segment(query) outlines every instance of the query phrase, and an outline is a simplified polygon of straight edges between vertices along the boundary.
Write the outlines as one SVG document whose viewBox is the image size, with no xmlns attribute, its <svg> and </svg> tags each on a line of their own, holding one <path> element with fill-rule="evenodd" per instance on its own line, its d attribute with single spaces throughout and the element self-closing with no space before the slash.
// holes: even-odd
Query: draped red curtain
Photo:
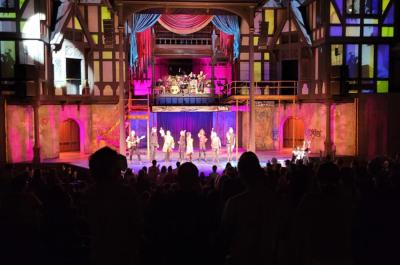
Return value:
<svg viewBox="0 0 400 265">
<path fill-rule="evenodd" d="M 150 65 L 152 52 L 152 35 L 151 28 L 150 28 L 146 30 L 145 31 L 136 33 L 137 41 L 138 55 L 138 59 L 137 66 L 134 73 L 136 75 L 136 79 L 138 79 L 143 80 L 146 76 L 148 74 L 147 71 L 148 65 Z"/>
<path fill-rule="evenodd" d="M 231 35 L 227 34 L 222 31 L 220 31 L 220 46 L 225 56 L 232 57 L 233 55 L 233 49 L 234 35 Z"/>
<path fill-rule="evenodd" d="M 158 21 L 162 26 L 168 30 L 177 34 L 191 34 L 198 31 L 202 29 L 210 23 L 214 16 L 205 15 L 201 15 L 179 14 L 172 14 L 174 15 L 163 14 Z"/>
</svg>

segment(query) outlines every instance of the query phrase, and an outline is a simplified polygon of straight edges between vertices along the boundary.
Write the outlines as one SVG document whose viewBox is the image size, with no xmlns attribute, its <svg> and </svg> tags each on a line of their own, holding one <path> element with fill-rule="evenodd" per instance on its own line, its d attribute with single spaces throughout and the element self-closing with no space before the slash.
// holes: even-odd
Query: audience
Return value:
<svg viewBox="0 0 400 265">
<path fill-rule="evenodd" d="M 255 154 L 250 152 L 243 153 L 236 168 L 229 162 L 219 175 L 216 165 L 208 176 L 191 163 L 177 164 L 176 168 L 161 166 L 155 161 L 135 173 L 127 167 L 126 158 L 107 147 L 99 150 L 89 158 L 89 171 L 65 165 L 42 165 L 40 169 L 33 170 L 29 167 L 10 165 L 0 171 L 0 259 L 3 264 L 137 264 L 151 265 L 208 264 L 345 265 L 400 264 L 397 248 L 400 235 L 400 214 L 397 208 L 400 203 L 400 157 L 379 157 L 370 161 L 340 159 L 333 161 L 329 157 L 323 160 L 315 159 L 306 164 L 288 160 L 282 166 L 275 158 L 263 168 Z"/>
</svg>

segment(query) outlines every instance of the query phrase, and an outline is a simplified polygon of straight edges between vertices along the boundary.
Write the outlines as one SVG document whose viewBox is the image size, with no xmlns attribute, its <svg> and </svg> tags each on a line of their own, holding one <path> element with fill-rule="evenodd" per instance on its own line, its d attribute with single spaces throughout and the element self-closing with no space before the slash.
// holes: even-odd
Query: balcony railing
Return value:
<svg viewBox="0 0 400 265">
<path fill-rule="evenodd" d="M 254 85 L 255 91 L 255 95 L 297 95 L 298 81 L 285 81 L 279 80 L 281 81 L 265 81 L 255 82 Z M 250 81 L 234 81 L 224 86 L 223 93 L 226 97 L 233 96 L 245 95 L 249 95 L 250 85 Z"/>
<path fill-rule="evenodd" d="M 207 45 L 211 46 L 212 44 L 212 40 L 209 38 L 156 38 L 155 43 L 157 45 Z"/>
</svg>

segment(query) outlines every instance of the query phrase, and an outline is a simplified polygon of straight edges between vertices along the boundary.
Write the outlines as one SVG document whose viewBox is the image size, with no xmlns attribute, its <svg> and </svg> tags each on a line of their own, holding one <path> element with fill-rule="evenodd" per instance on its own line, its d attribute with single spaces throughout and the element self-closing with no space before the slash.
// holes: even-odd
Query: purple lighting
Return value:
<svg viewBox="0 0 400 265">
<path fill-rule="evenodd" d="M 342 31 L 342 26 L 331 26 L 330 29 L 330 36 L 337 37 L 338 37 L 342 36 L 343 32 Z"/>
</svg>

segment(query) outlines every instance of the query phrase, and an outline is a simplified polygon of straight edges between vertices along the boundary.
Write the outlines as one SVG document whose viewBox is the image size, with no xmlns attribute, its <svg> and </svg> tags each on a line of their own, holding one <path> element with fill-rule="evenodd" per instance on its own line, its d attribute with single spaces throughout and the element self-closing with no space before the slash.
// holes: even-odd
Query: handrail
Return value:
<svg viewBox="0 0 400 265">
<path fill-rule="evenodd" d="M 268 95 L 297 95 L 298 81 L 286 80 L 276 80 L 272 81 L 262 81 L 254 82 L 255 94 Z M 231 83 L 225 84 L 222 91 L 225 96 L 244 95 L 248 95 L 249 90 L 251 81 L 232 81 Z"/>
</svg>

